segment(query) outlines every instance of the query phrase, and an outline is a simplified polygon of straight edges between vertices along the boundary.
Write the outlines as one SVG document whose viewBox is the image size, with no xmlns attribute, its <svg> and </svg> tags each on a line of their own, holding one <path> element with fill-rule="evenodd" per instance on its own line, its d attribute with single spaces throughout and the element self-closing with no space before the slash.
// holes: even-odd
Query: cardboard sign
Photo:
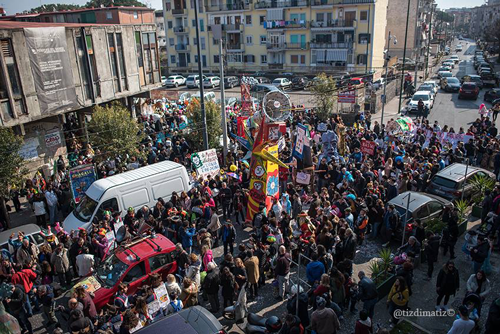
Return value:
<svg viewBox="0 0 500 334">
<path fill-rule="evenodd" d="M 293 152 L 293 156 L 299 158 L 297 159 L 302 159 L 303 155 L 304 147 L 306 140 L 307 136 L 307 132 L 306 127 L 301 124 L 297 124 L 297 133 L 294 150 Z"/>
<path fill-rule="evenodd" d="M 154 319 L 159 310 L 161 309 L 160 302 L 159 300 L 154 300 L 154 301 L 148 304 L 147 305 L 147 309 L 148 313 L 152 320 L 153 319 Z"/>
<path fill-rule="evenodd" d="M 206 178 L 209 174 L 213 177 L 219 174 L 220 170 L 217 154 L 215 149 L 211 149 L 209 150 L 195 153 L 191 156 L 192 162 L 199 176 Z"/>
<path fill-rule="evenodd" d="M 168 292 L 164 284 L 161 284 L 160 286 L 154 289 L 154 292 L 159 302 L 159 307 L 164 308 L 166 308 L 170 301 L 169 297 Z"/>
<path fill-rule="evenodd" d="M 85 290 L 86 292 L 91 293 L 97 291 L 101 286 L 100 284 L 94 276 L 89 276 L 83 280 L 78 283 L 73 287 L 73 292 L 77 287 L 82 286 Z"/>
<path fill-rule="evenodd" d="M 303 172 L 298 172 L 296 177 L 296 181 L 297 183 L 306 185 L 310 184 L 310 181 L 311 175 L 307 173 Z"/>
<path fill-rule="evenodd" d="M 56 132 L 53 132 L 45 134 L 45 144 L 47 148 L 57 147 L 61 146 L 62 139 L 61 138 L 61 133 L 58 131 L 54 131 Z"/>
<path fill-rule="evenodd" d="M 361 146 L 360 150 L 363 154 L 372 155 L 373 155 L 375 150 L 376 144 L 374 141 L 362 140 L 361 142 Z"/>
<path fill-rule="evenodd" d="M 69 170 L 69 174 L 70 184 L 74 199 L 77 204 L 83 197 L 86 191 L 95 180 L 97 179 L 93 165 L 82 165 Z"/>
<path fill-rule="evenodd" d="M 355 103 L 356 98 L 355 91 L 353 90 L 349 90 L 351 91 L 339 92 L 338 97 L 338 102 L 341 103 L 351 103 L 351 104 Z"/>
</svg>

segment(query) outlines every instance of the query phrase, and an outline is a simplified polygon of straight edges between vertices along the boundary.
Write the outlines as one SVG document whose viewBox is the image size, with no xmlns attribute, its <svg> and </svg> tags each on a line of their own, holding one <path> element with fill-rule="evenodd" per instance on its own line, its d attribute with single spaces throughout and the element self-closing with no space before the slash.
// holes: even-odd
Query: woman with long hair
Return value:
<svg viewBox="0 0 500 334">
<path fill-rule="evenodd" d="M 409 301 L 409 291 L 406 282 L 404 278 L 400 276 L 398 276 L 395 281 L 389 293 L 387 300 L 387 304 L 393 323 L 396 324 L 398 323 L 399 319 L 394 316 L 396 310 L 401 310 L 406 309 Z"/>
</svg>

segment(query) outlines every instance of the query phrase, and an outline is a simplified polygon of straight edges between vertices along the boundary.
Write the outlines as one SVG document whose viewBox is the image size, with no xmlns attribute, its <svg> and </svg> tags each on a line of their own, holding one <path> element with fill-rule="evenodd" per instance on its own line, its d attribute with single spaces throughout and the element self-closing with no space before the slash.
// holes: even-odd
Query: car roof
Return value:
<svg viewBox="0 0 500 334">
<path fill-rule="evenodd" d="M 449 201 L 438 196 L 420 192 L 407 191 L 403 193 L 390 200 L 389 203 L 406 209 L 407 205 L 410 212 L 413 212 L 420 207 L 425 204 L 431 201 L 436 200 L 440 202 L 445 205 L 450 204 Z M 408 194 L 410 197 L 410 201 L 408 206 Z"/>
<path fill-rule="evenodd" d="M 418 91 L 412 96 L 419 95 L 430 95 L 432 94 L 428 91 Z"/>
<path fill-rule="evenodd" d="M 468 85 L 472 86 L 476 86 L 478 85 L 474 82 L 465 82 L 461 85 L 465 86 Z"/>
<path fill-rule="evenodd" d="M 16 233 L 16 238 L 17 236 L 17 232 L 22 231 L 25 235 L 29 235 L 41 232 L 41 228 L 38 225 L 34 224 L 27 224 L 25 225 L 21 225 L 21 226 L 6 230 L 2 232 L 0 232 L 0 244 L 4 244 L 4 243 L 8 242 L 9 239 L 12 233 Z"/>
<path fill-rule="evenodd" d="M 175 250 L 175 245 L 169 239 L 159 233 L 154 236 L 150 236 L 143 238 L 138 239 L 125 246 L 121 246 L 115 249 L 114 253 L 118 259 L 128 265 L 134 264 L 137 260 L 135 255 L 138 255 L 141 260 L 152 256 L 166 250 Z"/>
<path fill-rule="evenodd" d="M 438 84 L 434 81 L 425 81 L 424 84 L 431 84 L 436 85 Z"/>
<path fill-rule="evenodd" d="M 219 321 L 208 310 L 198 305 L 189 308 L 183 309 L 180 311 L 157 321 L 138 331 L 137 334 L 162 334 L 167 331 L 172 330 L 179 334 L 217 334 L 223 328 Z"/>
<path fill-rule="evenodd" d="M 488 173 L 490 176 L 490 172 L 487 171 L 481 168 L 475 167 L 470 165 L 468 166 L 464 164 L 459 163 L 455 163 L 446 167 L 437 173 L 436 176 L 440 176 L 440 177 L 458 182 L 464 179 L 465 173 L 467 168 L 467 175 L 474 173 L 478 171 L 482 171 Z"/>
</svg>

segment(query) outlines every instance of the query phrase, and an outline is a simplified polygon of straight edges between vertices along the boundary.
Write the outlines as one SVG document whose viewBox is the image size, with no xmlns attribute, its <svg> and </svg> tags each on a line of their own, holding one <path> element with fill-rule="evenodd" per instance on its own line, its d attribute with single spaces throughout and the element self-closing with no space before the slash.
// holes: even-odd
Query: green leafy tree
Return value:
<svg viewBox="0 0 500 334">
<path fill-rule="evenodd" d="M 334 78 L 326 75 L 325 73 L 321 73 L 315 80 L 315 81 L 311 87 L 311 90 L 315 98 L 316 103 L 318 110 L 317 114 L 320 119 L 324 121 L 329 117 L 332 111 L 336 98 L 336 82 Z"/>
<path fill-rule="evenodd" d="M 10 128 L 0 128 L 0 166 L 1 164 L 0 173 L 0 212 L 5 220 L 9 226 L 10 220 L 5 203 L 5 199 L 10 197 L 9 193 L 11 188 L 14 187 L 20 188 L 22 186 L 23 178 L 27 171 L 24 165 L 24 159 L 18 154 L 23 144 L 23 139 L 21 136 L 15 135 Z"/>
<path fill-rule="evenodd" d="M 73 4 L 62 4 L 55 3 L 51 4 L 47 4 L 34 8 L 33 8 L 28 12 L 31 13 L 37 13 L 52 12 L 56 11 L 73 10 L 82 8 L 81 6 Z"/>
<path fill-rule="evenodd" d="M 189 128 L 189 132 L 187 138 L 192 144 L 193 151 L 201 151 L 204 149 L 203 142 L 203 124 L 201 114 L 201 105 L 198 99 L 194 98 L 190 103 L 187 109 L 187 116 L 192 124 Z M 206 119 L 209 142 L 209 148 L 220 148 L 220 138 L 222 134 L 221 115 L 220 105 L 212 101 L 205 101 L 205 107 Z"/>
<path fill-rule="evenodd" d="M 454 15 L 443 11 L 437 11 L 436 15 L 437 20 L 440 21 L 444 22 L 453 23 L 454 21 Z"/>
<path fill-rule="evenodd" d="M 91 121 L 88 124 L 89 138 L 96 155 L 95 159 L 98 162 L 108 159 L 113 159 L 118 156 L 123 156 L 128 155 L 132 157 L 143 157 L 145 153 L 138 150 L 143 137 L 139 132 L 139 127 L 135 119 L 132 118 L 129 111 L 122 105 L 118 103 L 113 103 L 107 106 L 98 106 L 94 108 Z"/>
<path fill-rule="evenodd" d="M 89 8 L 92 7 L 97 8 L 102 6 L 106 7 L 115 6 L 130 6 L 141 7 L 145 7 L 147 6 L 143 3 L 137 0 L 91 0 L 86 3 L 85 7 Z"/>
</svg>

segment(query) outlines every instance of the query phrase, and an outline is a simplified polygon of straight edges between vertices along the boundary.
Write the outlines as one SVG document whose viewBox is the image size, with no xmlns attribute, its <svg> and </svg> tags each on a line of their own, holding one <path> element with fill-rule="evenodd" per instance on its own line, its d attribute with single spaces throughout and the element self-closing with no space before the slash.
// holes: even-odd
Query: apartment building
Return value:
<svg viewBox="0 0 500 334">
<path fill-rule="evenodd" d="M 164 19 L 163 10 L 156 10 L 154 13 L 155 18 L 155 22 L 157 29 L 158 46 L 159 46 L 161 52 L 166 52 L 166 37 L 165 32 Z"/>
<path fill-rule="evenodd" d="M 78 120 L 83 130 L 85 115 L 91 114 L 93 106 L 117 100 L 121 101 L 131 107 L 134 97 L 149 97 L 150 90 L 161 86 L 161 82 L 156 31 L 156 24 L 113 25 L 0 21 L 0 126 L 13 128 L 16 133 L 24 135 L 25 144 L 20 152 L 27 161 L 28 168 L 37 168 L 43 165 L 48 172 L 57 156 L 66 154 L 65 136 L 66 132 L 62 130 L 68 123 L 68 115 Z"/>
<path fill-rule="evenodd" d="M 472 8 L 469 29 L 469 34 L 471 38 L 480 39 L 486 39 L 487 35 L 494 29 L 495 22 L 500 19 L 500 4 L 492 4 L 484 5 Z"/>
<path fill-rule="evenodd" d="M 230 72 L 243 73 L 251 71 L 310 73 L 325 71 L 330 72 L 362 72 L 383 68 L 383 55 L 387 0 L 253 0 L 228 1 L 224 0 L 199 0 L 199 17 L 201 61 L 206 72 L 217 72 L 219 67 L 219 40 L 215 39 L 211 30 L 214 25 L 223 25 L 223 56 L 226 68 Z M 166 37 L 170 72 L 192 72 L 197 70 L 196 37 L 194 14 L 194 0 L 166 0 L 165 7 Z"/>
</svg>

